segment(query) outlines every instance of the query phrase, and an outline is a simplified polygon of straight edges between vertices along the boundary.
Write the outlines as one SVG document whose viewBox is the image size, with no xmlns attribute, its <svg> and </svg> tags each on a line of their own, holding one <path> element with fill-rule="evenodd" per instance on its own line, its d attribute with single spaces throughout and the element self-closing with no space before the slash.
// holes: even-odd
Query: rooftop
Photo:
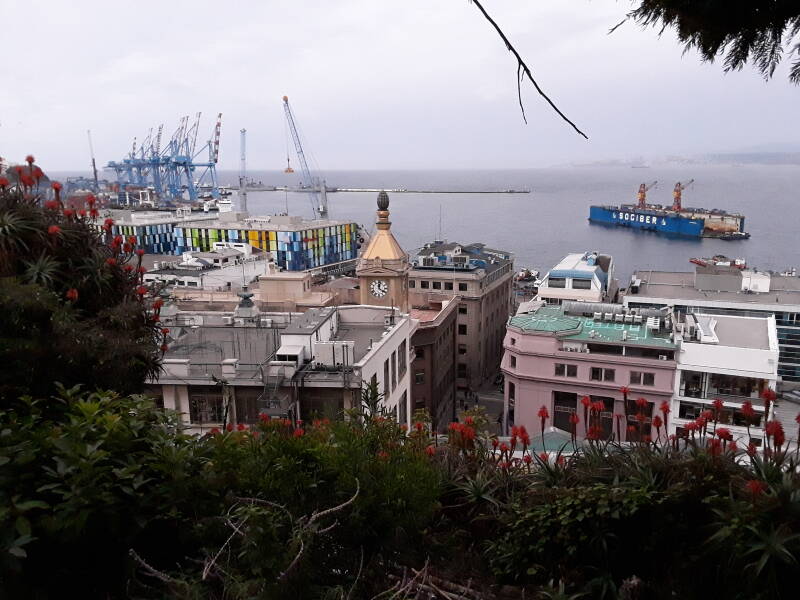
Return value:
<svg viewBox="0 0 800 600">
<path fill-rule="evenodd" d="M 713 341 L 707 342 L 694 339 L 684 338 L 684 343 L 713 343 L 720 346 L 766 350 L 770 350 L 769 331 L 769 320 L 764 318 L 755 318 L 735 316 L 726 316 L 695 314 L 693 316 L 697 323 L 700 330 Z"/>
<path fill-rule="evenodd" d="M 334 311 L 334 307 L 324 307 L 311 309 L 293 319 L 283 332 L 285 335 L 308 335 L 314 332 L 330 318 Z"/>
<path fill-rule="evenodd" d="M 193 327 L 170 327 L 172 334 L 177 339 L 169 346 L 168 359 L 189 359 L 191 367 L 209 365 L 209 373 L 216 373 L 223 360 L 236 358 L 240 361 L 240 366 L 250 366 L 254 368 L 268 359 L 276 349 L 275 344 L 276 336 L 272 328 L 221 326 L 212 326 L 205 325 Z"/>
<path fill-rule="evenodd" d="M 698 289 L 695 283 L 695 272 L 656 271 L 636 271 L 633 278 L 641 280 L 637 295 L 627 291 L 626 296 L 629 302 L 635 302 L 637 296 L 669 300 L 710 301 L 749 304 L 774 305 L 779 304 L 800 306 L 800 277 L 781 275 L 770 275 L 770 292 L 736 291 Z M 729 271 L 725 271 L 726 278 L 735 276 Z"/>
<path fill-rule="evenodd" d="M 215 219 L 198 223 L 193 223 L 192 227 L 204 229 L 229 229 L 275 231 L 299 231 L 349 224 L 353 221 L 339 220 L 309 220 L 298 216 L 282 215 L 260 216 L 251 216 L 244 213 L 229 212 L 218 215 Z"/>
<path fill-rule="evenodd" d="M 413 268 L 419 270 L 447 270 L 452 272 L 455 268 L 466 271 L 482 269 L 489 273 L 507 265 L 513 261 L 513 256 L 510 252 L 490 248 L 481 243 L 462 244 L 454 242 L 446 242 L 438 240 L 427 244 L 416 252 Z M 423 264 L 424 261 L 431 264 Z"/>
<path fill-rule="evenodd" d="M 649 329 L 645 324 L 623 323 L 612 321 L 602 321 L 579 315 L 565 314 L 563 306 L 542 306 L 533 312 L 522 314 L 518 314 L 510 319 L 509 326 L 517 328 L 525 332 L 551 333 L 565 339 L 595 343 L 608 343 L 661 348 L 675 348 L 676 344 L 671 340 L 669 331 Z"/>
<path fill-rule="evenodd" d="M 381 325 L 344 323 L 340 321 L 339 328 L 336 333 L 332 338 L 333 341 L 350 341 L 354 342 L 353 355 L 353 360 L 357 362 L 364 358 L 372 347 L 374 343 L 380 342 L 387 328 Z"/>
</svg>

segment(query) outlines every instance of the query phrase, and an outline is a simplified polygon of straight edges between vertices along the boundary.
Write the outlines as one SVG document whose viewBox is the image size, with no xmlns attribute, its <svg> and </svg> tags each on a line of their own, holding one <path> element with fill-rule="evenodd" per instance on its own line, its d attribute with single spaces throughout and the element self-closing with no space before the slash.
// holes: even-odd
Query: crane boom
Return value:
<svg viewBox="0 0 800 600">
<path fill-rule="evenodd" d="M 309 168 L 296 126 L 294 116 L 289 104 L 287 96 L 283 96 L 284 108 L 287 121 L 304 178 L 308 187 L 308 191 L 312 202 L 312 209 L 319 218 L 324 219 L 328 218 L 328 210 L 325 183 L 318 178 L 313 176 Z"/>
<path fill-rule="evenodd" d="M 88 140 L 91 159 L 92 168 L 93 172 L 94 188 L 93 192 L 98 193 L 99 189 L 98 175 L 93 147 L 92 139 L 90 130 L 87 130 Z"/>
</svg>

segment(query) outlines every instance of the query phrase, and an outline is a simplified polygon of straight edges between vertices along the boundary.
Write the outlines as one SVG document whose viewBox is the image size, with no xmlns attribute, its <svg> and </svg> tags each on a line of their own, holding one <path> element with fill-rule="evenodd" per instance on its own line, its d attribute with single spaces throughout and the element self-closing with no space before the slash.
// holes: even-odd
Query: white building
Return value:
<svg viewBox="0 0 800 600">
<path fill-rule="evenodd" d="M 581 254 L 569 254 L 543 277 L 538 289 L 538 299 L 543 300 L 548 304 L 560 304 L 566 300 L 577 301 L 600 302 L 613 301 L 616 293 L 616 284 L 613 278 L 613 259 L 610 255 L 599 254 L 595 251 Z"/>
<path fill-rule="evenodd" d="M 215 244 L 214 250 L 209 252 L 184 252 L 179 260 L 170 260 L 156 261 L 153 268 L 143 275 L 144 282 L 160 282 L 179 289 L 190 289 L 209 291 L 236 291 L 258 280 L 262 277 L 277 272 L 277 268 L 269 253 L 258 252 L 254 254 L 249 246 L 245 249 L 234 248 L 230 243 Z"/>
<path fill-rule="evenodd" d="M 320 417 L 343 418 L 347 410 L 358 407 L 362 389 L 370 382 L 376 382 L 385 407 L 402 423 L 410 424 L 410 339 L 418 323 L 396 309 L 359 305 L 313 309 L 305 313 L 261 313 L 251 300 L 252 294 L 243 293 L 241 302 L 232 315 L 213 311 L 184 313 L 169 304 L 162 309 L 162 320 L 172 336 L 160 376 L 150 383 L 149 394 L 163 399 L 163 406 L 181 412 L 189 432 L 201 433 L 228 423 L 256 423 L 261 413 L 307 420 Z"/>
<path fill-rule="evenodd" d="M 750 434 L 757 445 L 763 443 L 764 407 L 760 394 L 767 388 L 775 390 L 778 379 L 778 343 L 775 316 L 767 318 L 694 314 L 688 314 L 680 327 L 682 331 L 669 425 L 669 434 L 684 430 L 686 424 L 700 416 L 704 410 L 713 410 L 712 402 L 717 398 L 723 401 L 724 407 L 721 413 L 718 426 L 728 428 L 742 448 L 748 445 L 746 421 L 741 411 L 743 403 L 750 400 L 757 414 L 756 421 L 750 424 Z"/>
</svg>

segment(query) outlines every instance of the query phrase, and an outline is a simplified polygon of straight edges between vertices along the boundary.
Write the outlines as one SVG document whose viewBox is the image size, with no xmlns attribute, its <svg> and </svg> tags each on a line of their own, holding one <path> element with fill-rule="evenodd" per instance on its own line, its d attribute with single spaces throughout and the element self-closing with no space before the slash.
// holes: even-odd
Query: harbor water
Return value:
<svg viewBox="0 0 800 600">
<path fill-rule="evenodd" d="M 800 267 L 800 166 L 769 166 L 761 165 L 705 166 L 690 165 L 685 167 L 634 169 L 627 167 L 572 167 L 523 170 L 417 171 L 339 171 L 326 173 L 327 186 L 340 187 L 463 191 L 478 190 L 531 190 L 528 194 L 390 193 L 392 231 L 404 247 L 410 250 L 440 237 L 465 243 L 479 241 L 514 253 L 516 266 L 548 269 L 568 253 L 595 249 L 614 256 L 617 276 L 624 286 L 634 269 L 691 270 L 689 258 L 722 254 L 746 258 L 749 265 L 765 271 Z M 695 183 L 683 193 L 684 206 L 715 208 L 746 215 L 745 228 L 753 236 L 748 240 L 727 241 L 716 239 L 673 239 L 651 232 L 589 224 L 589 205 L 635 203 L 639 183 L 657 180 L 659 185 L 648 192 L 648 203 L 671 204 L 674 182 L 695 179 Z M 272 214 L 285 211 L 310 217 L 312 213 L 310 197 L 302 192 L 248 192 L 248 206 L 251 214 Z M 331 218 L 353 220 L 371 229 L 375 208 L 375 192 L 336 192 L 328 194 Z M 248 177 L 272 186 L 297 185 L 297 174 L 288 175 L 278 171 L 251 171 Z M 220 172 L 220 183 L 235 185 L 236 173 Z"/>
</svg>

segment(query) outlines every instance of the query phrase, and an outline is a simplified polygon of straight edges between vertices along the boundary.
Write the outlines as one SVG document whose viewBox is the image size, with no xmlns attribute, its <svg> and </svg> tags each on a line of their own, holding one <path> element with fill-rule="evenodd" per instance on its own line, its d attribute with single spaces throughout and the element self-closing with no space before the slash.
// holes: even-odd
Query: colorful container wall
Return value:
<svg viewBox="0 0 800 600">
<path fill-rule="evenodd" d="M 112 235 L 123 235 L 126 239 L 130 236 L 135 236 L 137 241 L 137 246 L 144 249 L 147 254 L 176 254 L 176 242 L 174 236 L 174 225 L 170 223 L 166 224 L 138 225 L 114 225 L 112 228 Z"/>
<path fill-rule="evenodd" d="M 278 266 L 290 271 L 299 271 L 357 258 L 358 226 L 353 223 L 295 231 L 236 230 L 232 229 L 196 228 L 185 226 L 176 226 L 174 230 L 175 248 L 174 253 L 180 254 L 186 251 L 210 251 L 214 242 L 225 241 L 250 244 L 255 247 L 272 253 Z"/>
</svg>

